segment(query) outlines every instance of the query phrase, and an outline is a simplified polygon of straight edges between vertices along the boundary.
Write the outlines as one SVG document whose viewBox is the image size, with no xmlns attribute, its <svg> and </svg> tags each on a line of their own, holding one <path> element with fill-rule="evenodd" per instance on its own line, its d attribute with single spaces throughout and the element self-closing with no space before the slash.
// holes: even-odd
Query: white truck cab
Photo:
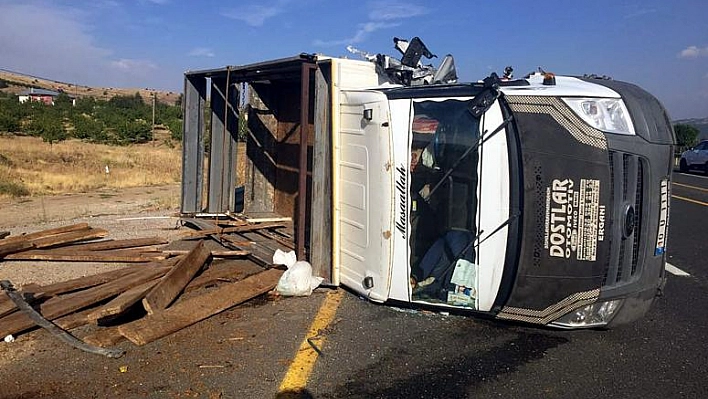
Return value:
<svg viewBox="0 0 708 399">
<path fill-rule="evenodd" d="M 643 316 L 663 286 L 673 140 L 673 132 L 664 108 L 654 97 L 633 85 L 604 78 L 556 76 L 542 71 L 517 80 L 493 75 L 481 82 L 458 83 L 451 68 L 420 69 L 419 57 L 430 53 L 414 38 L 409 51 L 403 50 L 403 67 L 380 55 L 365 61 L 307 55 L 265 63 L 186 73 L 185 174 L 182 213 L 222 214 L 267 212 L 294 217 L 298 250 L 331 285 L 342 285 L 376 302 L 406 304 L 564 328 L 604 327 L 624 323 Z M 247 167 L 230 173 L 225 187 L 222 175 L 209 175 L 209 187 L 221 183 L 207 198 L 206 210 L 200 198 L 199 144 L 202 140 L 198 106 L 207 96 L 197 83 L 206 78 L 222 98 L 212 113 L 225 122 L 212 129 L 212 152 L 226 149 L 209 170 L 234 169 L 236 140 L 220 110 L 230 98 L 228 81 L 245 84 L 237 94 L 248 91 Z M 299 168 L 294 168 L 293 144 L 300 142 Z M 300 94 L 297 110 L 289 105 Z"/>
</svg>

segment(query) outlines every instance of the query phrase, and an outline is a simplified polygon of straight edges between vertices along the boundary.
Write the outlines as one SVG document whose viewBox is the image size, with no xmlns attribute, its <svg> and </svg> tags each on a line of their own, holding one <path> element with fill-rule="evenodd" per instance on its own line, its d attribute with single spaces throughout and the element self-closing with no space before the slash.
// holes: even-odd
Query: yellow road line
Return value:
<svg viewBox="0 0 708 399">
<path fill-rule="evenodd" d="M 672 194 L 672 198 L 676 198 L 682 200 L 705 206 L 708 206 L 708 203 L 692 199 Z"/>
<path fill-rule="evenodd" d="M 328 292 L 325 299 L 313 321 L 305 338 L 301 344 L 279 388 L 279 393 L 290 392 L 297 392 L 304 389 L 318 357 L 318 352 L 308 343 L 308 339 L 319 348 L 323 347 L 326 337 L 320 333 L 324 329 L 333 321 L 337 309 L 343 297 L 343 290 L 339 289 L 340 290 Z"/>
<path fill-rule="evenodd" d="M 677 186 L 689 188 L 701 191 L 708 192 L 708 189 L 699 187 L 692 186 L 690 185 L 673 182 L 672 181 L 672 186 Z"/>
</svg>

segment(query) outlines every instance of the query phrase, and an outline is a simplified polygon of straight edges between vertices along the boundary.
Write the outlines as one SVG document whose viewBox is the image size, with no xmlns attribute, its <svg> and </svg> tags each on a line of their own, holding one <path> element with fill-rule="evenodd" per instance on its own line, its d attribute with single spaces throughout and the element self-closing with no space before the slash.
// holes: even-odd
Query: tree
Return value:
<svg viewBox="0 0 708 399">
<path fill-rule="evenodd" d="M 83 115 L 78 115 L 73 118 L 74 132 L 75 137 L 82 140 L 88 140 L 96 142 L 105 142 L 108 137 L 103 131 L 105 127 L 104 123 L 100 120 L 96 120 L 88 116 Z"/>
<path fill-rule="evenodd" d="M 42 140 L 51 144 L 60 141 L 65 140 L 67 137 L 66 131 L 63 125 L 62 120 L 54 115 L 48 114 L 34 116 L 28 127 L 29 133 L 35 136 L 40 136 Z"/>
<path fill-rule="evenodd" d="M 685 147 L 691 147 L 696 144 L 698 136 L 700 132 L 698 129 L 693 126 L 686 124 L 675 124 L 674 129 L 676 137 L 677 145 Z"/>
<path fill-rule="evenodd" d="M 171 119 L 165 122 L 166 125 L 170 131 L 172 139 L 176 140 L 181 141 L 183 136 L 183 124 L 182 120 L 174 118 L 176 119 Z"/>
<path fill-rule="evenodd" d="M 152 130 L 150 125 L 143 121 L 126 121 L 125 124 L 121 125 L 118 130 L 118 136 L 119 144 L 143 143 L 152 140 Z"/>
</svg>

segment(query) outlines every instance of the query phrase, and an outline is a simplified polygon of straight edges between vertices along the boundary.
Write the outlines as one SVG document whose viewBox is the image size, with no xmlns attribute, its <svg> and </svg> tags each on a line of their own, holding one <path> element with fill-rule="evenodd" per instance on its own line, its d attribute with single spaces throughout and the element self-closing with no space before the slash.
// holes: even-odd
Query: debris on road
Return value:
<svg viewBox="0 0 708 399">
<path fill-rule="evenodd" d="M 91 324 L 97 326 L 72 345 L 85 348 L 111 346 L 127 339 L 137 345 L 143 345 L 166 336 L 274 289 L 283 272 L 262 259 L 277 249 L 287 249 L 288 233 L 275 230 L 287 226 L 288 220 L 248 220 L 244 218 L 214 222 L 201 220 L 184 222 L 202 231 L 185 233 L 186 239 L 171 242 L 157 237 L 117 240 L 107 238 L 109 231 L 94 228 L 82 223 L 20 235 L 7 234 L 0 241 L 0 262 L 27 260 L 74 262 L 123 262 L 125 266 L 119 269 L 42 286 L 41 280 L 15 289 L 9 281 L 5 284 L 13 292 L 0 298 L 0 336 L 9 337 L 34 329 L 38 324 L 61 335 L 74 336 L 66 331 Z M 25 305 L 18 309 L 17 301 Z"/>
</svg>

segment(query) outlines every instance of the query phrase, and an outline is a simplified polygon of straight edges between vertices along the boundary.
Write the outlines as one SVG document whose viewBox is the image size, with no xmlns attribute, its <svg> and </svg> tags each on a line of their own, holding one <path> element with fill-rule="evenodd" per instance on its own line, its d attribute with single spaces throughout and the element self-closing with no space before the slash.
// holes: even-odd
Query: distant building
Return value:
<svg viewBox="0 0 708 399">
<path fill-rule="evenodd" d="M 33 101 L 42 102 L 47 105 L 54 105 L 55 100 L 60 94 L 60 92 L 50 90 L 34 88 L 30 88 L 29 90 L 26 90 L 19 94 L 18 98 L 20 103 L 24 103 L 28 101 Z M 76 100 L 73 96 L 69 96 L 73 105 L 76 106 Z"/>
</svg>

